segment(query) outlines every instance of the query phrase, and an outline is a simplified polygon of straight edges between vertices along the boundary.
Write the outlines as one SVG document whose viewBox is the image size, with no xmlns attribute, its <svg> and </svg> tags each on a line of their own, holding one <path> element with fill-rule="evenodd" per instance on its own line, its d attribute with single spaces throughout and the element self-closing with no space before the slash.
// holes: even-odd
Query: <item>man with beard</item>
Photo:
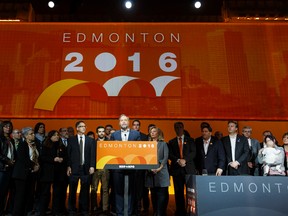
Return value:
<svg viewBox="0 0 288 216">
<path fill-rule="evenodd" d="M 117 216 L 124 215 L 124 186 L 125 182 L 124 180 L 125 176 L 128 176 L 128 214 L 129 216 L 135 213 L 135 209 L 134 209 L 136 197 L 135 196 L 135 187 L 134 189 L 135 181 L 135 171 L 127 170 L 114 170 L 112 176 L 112 183 L 114 192 L 115 208 Z M 141 140 L 139 131 L 131 130 L 129 127 L 129 117 L 124 114 L 122 114 L 119 118 L 119 124 L 121 129 L 114 132 L 111 136 L 110 140 L 127 141 L 139 141 Z"/>
</svg>

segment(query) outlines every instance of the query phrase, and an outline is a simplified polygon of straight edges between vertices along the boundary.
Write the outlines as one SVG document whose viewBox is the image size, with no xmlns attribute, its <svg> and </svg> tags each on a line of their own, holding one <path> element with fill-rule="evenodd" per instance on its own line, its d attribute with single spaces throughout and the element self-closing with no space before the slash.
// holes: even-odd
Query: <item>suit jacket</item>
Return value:
<svg viewBox="0 0 288 216">
<path fill-rule="evenodd" d="M 28 176 L 32 171 L 35 164 L 35 163 L 30 160 L 29 149 L 29 147 L 26 141 L 21 141 L 19 144 L 17 151 L 17 154 L 18 156 L 14 166 L 13 175 L 12 173 L 13 178 L 22 180 L 26 180 Z"/>
<path fill-rule="evenodd" d="M 196 154 L 196 146 L 193 139 L 187 136 L 184 136 L 183 147 L 183 157 L 186 161 L 186 165 L 185 167 L 181 167 L 177 162 L 178 159 L 180 159 L 180 152 L 178 142 L 178 138 L 176 137 L 168 142 L 169 152 L 169 159 L 171 160 L 170 173 L 171 176 L 181 175 L 181 170 L 184 169 L 186 174 L 196 174 L 195 166 L 194 161 Z"/>
<path fill-rule="evenodd" d="M 169 150 L 166 142 L 162 141 L 158 141 L 157 144 L 158 163 L 158 167 L 156 168 L 159 168 L 162 163 L 163 167 L 157 174 L 155 174 L 151 172 L 147 172 L 146 175 L 145 182 L 145 186 L 150 188 L 157 187 L 166 187 L 170 186 L 170 181 L 168 169 L 168 160 Z"/>
<path fill-rule="evenodd" d="M 40 160 L 40 181 L 43 182 L 53 182 L 54 178 L 54 164 L 57 162 L 54 162 L 54 158 L 56 157 L 56 143 L 53 143 L 53 146 L 49 147 L 43 145 L 41 154 L 39 158 Z"/>
<path fill-rule="evenodd" d="M 67 155 L 68 160 L 67 162 L 67 166 L 72 168 L 72 175 L 77 175 L 79 174 L 80 160 L 80 146 L 78 142 L 78 138 L 77 135 L 72 137 L 68 138 Z M 95 168 L 96 164 L 96 145 L 95 140 L 85 135 L 84 157 L 84 169 L 85 175 L 89 175 L 89 170 L 90 166 Z"/>
<path fill-rule="evenodd" d="M 261 149 L 259 141 L 255 139 L 251 138 L 251 144 L 250 153 L 248 161 L 254 163 L 252 164 L 257 164 L 259 163 L 257 158 L 259 150 Z"/>
<path fill-rule="evenodd" d="M 8 150 L 8 142 L 10 142 L 10 141 L 3 136 L 4 137 L 0 137 L 0 171 L 5 171 L 7 167 L 6 166 L 10 160 L 7 156 Z M 14 160 L 16 160 L 16 149 L 14 143 L 14 142 L 15 141 L 11 140 L 11 145 L 13 146 L 13 150 Z"/>
<path fill-rule="evenodd" d="M 141 132 L 140 133 L 140 140 L 143 141 L 148 141 L 148 136 L 145 134 Z"/>
<path fill-rule="evenodd" d="M 56 150 L 56 156 L 57 156 L 64 159 L 63 160 L 62 163 L 55 163 L 54 166 L 54 181 L 58 181 L 56 182 L 63 181 L 67 181 L 67 173 L 66 175 L 67 169 L 67 148 L 64 144 L 62 140 L 63 139 L 59 139 L 59 143 L 58 141 L 55 146 Z"/>
<path fill-rule="evenodd" d="M 232 159 L 231 144 L 229 135 L 222 138 L 222 143 L 223 143 L 226 156 L 226 160 L 227 164 L 228 168 L 228 175 L 236 171 L 238 175 L 247 175 L 249 174 L 248 163 L 247 165 L 249 154 L 249 146 L 247 138 L 243 136 L 239 135 L 238 134 L 236 138 L 235 155 L 235 160 L 239 162 L 240 163 L 240 167 L 239 165 L 237 170 L 236 170 L 229 166 L 228 165 L 231 162 L 233 162 Z"/>
<path fill-rule="evenodd" d="M 129 132 L 128 141 L 141 141 L 140 133 L 139 131 L 131 130 Z M 112 134 L 110 138 L 110 140 L 113 140 L 122 141 L 121 132 L 121 130 L 118 130 L 113 133 Z"/>
<path fill-rule="evenodd" d="M 196 168 L 198 172 L 201 176 L 202 170 L 205 169 L 207 170 L 208 174 L 215 175 L 217 168 L 221 168 L 224 172 L 226 160 L 224 148 L 222 142 L 215 137 L 211 136 L 210 142 L 208 147 L 207 154 L 205 154 L 204 147 L 204 142 L 202 137 L 196 139 L 195 141 L 197 153 L 196 154 L 195 162 Z"/>
</svg>

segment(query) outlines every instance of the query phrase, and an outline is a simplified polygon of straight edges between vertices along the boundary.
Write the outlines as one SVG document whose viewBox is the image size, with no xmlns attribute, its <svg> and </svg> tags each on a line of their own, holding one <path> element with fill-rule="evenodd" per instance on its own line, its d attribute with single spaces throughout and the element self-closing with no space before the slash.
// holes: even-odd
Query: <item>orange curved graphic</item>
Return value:
<svg viewBox="0 0 288 216">
<path fill-rule="evenodd" d="M 106 164 L 126 164 L 126 162 L 121 158 L 116 156 L 110 155 L 106 156 L 105 156 L 100 159 L 97 163 L 97 169 L 104 169 Z"/>
<path fill-rule="evenodd" d="M 123 158 L 117 157 L 116 157 L 112 159 L 107 162 L 107 164 L 126 164 L 126 162 Z"/>
<path fill-rule="evenodd" d="M 115 159 L 117 159 L 116 156 L 108 155 L 109 156 L 102 157 L 97 163 L 97 169 L 104 169 L 105 164 L 109 162 L 108 161 Z"/>
<path fill-rule="evenodd" d="M 141 165 L 147 164 L 147 163 L 144 157 L 142 156 L 138 156 L 134 157 L 131 161 L 131 164 L 143 164 Z"/>
<path fill-rule="evenodd" d="M 39 109 L 51 111 L 53 111 L 54 108 L 57 102 L 64 93 L 68 90 L 77 85 L 87 83 L 90 81 L 86 81 L 74 79 L 64 79 L 66 80 L 61 80 L 54 83 L 45 89 L 38 98 L 34 106 L 34 108 Z"/>
<path fill-rule="evenodd" d="M 147 162 L 149 164 L 155 161 L 156 161 L 157 164 L 157 156 L 153 155 L 150 154 L 150 155 L 145 156 L 145 159 Z"/>
</svg>

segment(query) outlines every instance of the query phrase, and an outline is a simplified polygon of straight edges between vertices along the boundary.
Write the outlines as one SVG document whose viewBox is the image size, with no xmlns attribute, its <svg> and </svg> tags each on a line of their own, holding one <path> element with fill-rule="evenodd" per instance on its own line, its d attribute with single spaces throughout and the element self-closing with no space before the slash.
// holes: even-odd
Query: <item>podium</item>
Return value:
<svg viewBox="0 0 288 216">
<path fill-rule="evenodd" d="M 145 169 L 143 170 L 153 169 L 158 167 L 157 148 L 157 141 L 98 141 L 96 151 L 96 169 L 129 170 L 134 170 Z M 124 216 L 128 216 L 128 192 L 129 180 L 128 175 L 124 175 Z"/>
<path fill-rule="evenodd" d="M 225 215 L 242 216 L 253 216 L 257 215 L 266 216 L 285 216 L 288 212 L 287 198 L 288 192 L 288 181 L 287 177 L 263 176 L 193 176 L 189 181 L 193 185 L 190 189 L 189 187 L 187 196 L 188 200 L 189 214 L 191 216 L 221 216 Z"/>
</svg>

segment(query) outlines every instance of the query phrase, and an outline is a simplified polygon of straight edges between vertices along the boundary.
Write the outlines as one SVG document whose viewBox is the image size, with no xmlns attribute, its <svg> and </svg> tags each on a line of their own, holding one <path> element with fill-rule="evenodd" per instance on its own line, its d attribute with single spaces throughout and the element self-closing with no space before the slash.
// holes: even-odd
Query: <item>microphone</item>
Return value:
<svg viewBox="0 0 288 216">
<path fill-rule="evenodd" d="M 127 141 L 127 134 L 125 132 L 124 137 L 125 137 L 124 141 Z"/>
</svg>

